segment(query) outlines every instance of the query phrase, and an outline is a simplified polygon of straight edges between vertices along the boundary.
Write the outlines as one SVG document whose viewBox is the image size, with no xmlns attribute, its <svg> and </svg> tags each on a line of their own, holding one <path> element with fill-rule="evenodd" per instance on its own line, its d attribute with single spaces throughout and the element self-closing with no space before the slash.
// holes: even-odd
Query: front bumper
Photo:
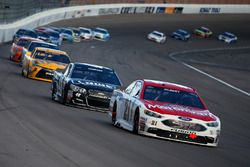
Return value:
<svg viewBox="0 0 250 167">
<path fill-rule="evenodd" d="M 67 96 L 67 102 L 70 104 L 72 104 L 80 106 L 92 108 L 97 109 L 108 111 L 109 107 L 110 99 L 108 98 L 97 97 L 95 96 L 89 95 L 89 93 L 85 93 L 75 92 L 71 90 L 69 90 Z"/>
<path fill-rule="evenodd" d="M 140 120 L 139 134 L 164 139 L 177 141 L 181 142 L 194 144 L 208 146 L 216 147 L 218 145 L 219 139 L 219 135 L 220 131 L 215 129 L 207 129 L 202 131 L 198 131 L 186 130 L 168 126 L 163 123 L 166 118 L 160 119 L 158 119 L 150 117 L 146 118 L 145 117 L 141 119 Z"/>
<path fill-rule="evenodd" d="M 154 128 L 148 128 L 148 130 L 147 131 L 142 133 L 142 134 L 159 138 L 167 139 L 172 140 L 189 143 L 202 145 L 213 146 L 217 146 L 217 142 L 218 138 L 211 137 L 207 136 L 202 136 L 198 135 L 194 138 L 191 138 L 192 133 L 190 134 L 181 133 L 170 131 Z"/>
<path fill-rule="evenodd" d="M 13 54 L 11 56 L 11 60 L 15 62 L 21 62 L 21 60 L 22 52 L 15 52 L 10 54 Z"/>
<path fill-rule="evenodd" d="M 30 69 L 30 73 L 28 77 L 34 79 L 42 81 L 51 82 L 52 82 L 53 72 L 53 70 L 49 69 L 47 69 L 35 66 L 32 66 Z"/>
</svg>

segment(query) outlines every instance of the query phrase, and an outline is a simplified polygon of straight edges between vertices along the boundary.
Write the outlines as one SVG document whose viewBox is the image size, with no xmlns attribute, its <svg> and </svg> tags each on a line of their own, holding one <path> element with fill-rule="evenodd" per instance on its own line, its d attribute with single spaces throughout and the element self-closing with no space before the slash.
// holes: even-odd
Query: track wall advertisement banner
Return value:
<svg viewBox="0 0 250 167">
<path fill-rule="evenodd" d="M 200 8 L 200 13 L 216 13 L 214 14 L 219 13 L 220 13 L 221 8 L 215 7 L 210 8 L 212 7 L 206 7 L 204 8 Z"/>
<path fill-rule="evenodd" d="M 35 14 L 28 17 L 20 20 L 13 23 L 0 25 L 0 42 L 6 42 L 11 41 L 14 34 L 17 30 L 21 28 L 25 28 L 32 29 L 36 27 L 41 26 L 48 24 L 52 22 L 68 19 L 83 17 L 92 16 L 106 15 L 123 14 L 141 14 L 145 13 L 154 14 L 213 14 L 235 13 L 240 14 L 246 14 L 246 13 L 250 14 L 250 5 L 222 5 L 216 4 L 218 5 L 213 4 L 205 5 L 199 4 L 201 5 L 195 4 L 107 4 L 103 5 L 86 5 L 82 6 L 66 7 L 55 9 L 53 9 Z"/>
<path fill-rule="evenodd" d="M 120 12 L 120 8 L 102 8 L 100 9 L 99 10 L 99 15 L 106 15 L 119 14 Z"/>
</svg>

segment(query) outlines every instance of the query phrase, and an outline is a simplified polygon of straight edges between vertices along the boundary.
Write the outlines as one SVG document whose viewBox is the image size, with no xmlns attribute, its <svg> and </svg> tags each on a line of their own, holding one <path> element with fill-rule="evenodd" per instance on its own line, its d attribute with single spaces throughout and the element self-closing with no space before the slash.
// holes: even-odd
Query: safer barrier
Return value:
<svg viewBox="0 0 250 167">
<path fill-rule="evenodd" d="M 36 27 L 44 25 L 57 21 L 67 19 L 83 17 L 90 16 L 106 15 L 125 14 L 137 14 L 141 13 L 156 14 L 172 14 L 176 13 L 181 14 L 179 13 L 186 14 L 216 14 L 237 13 L 237 14 L 241 13 L 250 14 L 250 5 L 227 5 L 209 4 L 200 5 L 202 4 L 197 5 L 193 4 L 108 4 L 106 5 L 90 5 L 71 7 L 60 8 L 38 13 L 23 19 L 13 23 L 0 25 L 0 42 L 6 42 L 11 41 L 14 34 L 19 28 L 25 28 L 32 29 Z"/>
</svg>

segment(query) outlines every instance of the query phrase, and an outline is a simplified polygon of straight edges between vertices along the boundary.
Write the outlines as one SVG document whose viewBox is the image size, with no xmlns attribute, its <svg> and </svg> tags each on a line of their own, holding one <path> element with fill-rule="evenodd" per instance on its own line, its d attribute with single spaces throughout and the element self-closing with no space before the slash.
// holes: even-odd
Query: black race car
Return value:
<svg viewBox="0 0 250 167">
<path fill-rule="evenodd" d="M 57 70 L 54 73 L 52 81 L 51 90 L 52 100 L 58 101 L 64 104 L 72 104 L 89 107 L 91 108 L 102 109 L 104 110 L 109 108 L 110 97 L 111 97 L 113 90 L 118 88 L 122 85 L 120 80 L 115 71 L 112 69 L 105 67 L 94 65 L 82 63 L 70 63 L 63 71 Z"/>
</svg>

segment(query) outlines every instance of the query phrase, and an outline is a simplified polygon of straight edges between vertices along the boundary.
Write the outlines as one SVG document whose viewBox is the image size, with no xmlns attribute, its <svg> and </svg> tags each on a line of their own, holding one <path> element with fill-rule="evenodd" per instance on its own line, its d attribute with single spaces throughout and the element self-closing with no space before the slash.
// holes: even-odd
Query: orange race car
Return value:
<svg viewBox="0 0 250 167">
<path fill-rule="evenodd" d="M 40 41 L 40 40 L 36 38 L 26 37 L 23 37 L 16 39 L 13 43 L 11 47 L 10 53 L 11 52 L 10 56 L 10 60 L 14 61 L 15 62 L 21 62 L 21 57 L 23 52 L 23 48 L 28 46 L 31 41 Z"/>
<path fill-rule="evenodd" d="M 66 52 L 57 50 L 39 47 L 38 47 L 33 50 L 33 51 L 30 56 L 26 55 L 25 56 L 23 60 L 22 69 L 22 75 L 28 77 L 26 78 L 30 78 L 43 81 L 51 82 L 54 70 L 60 69 L 62 70 L 70 63 L 70 59 Z"/>
</svg>

